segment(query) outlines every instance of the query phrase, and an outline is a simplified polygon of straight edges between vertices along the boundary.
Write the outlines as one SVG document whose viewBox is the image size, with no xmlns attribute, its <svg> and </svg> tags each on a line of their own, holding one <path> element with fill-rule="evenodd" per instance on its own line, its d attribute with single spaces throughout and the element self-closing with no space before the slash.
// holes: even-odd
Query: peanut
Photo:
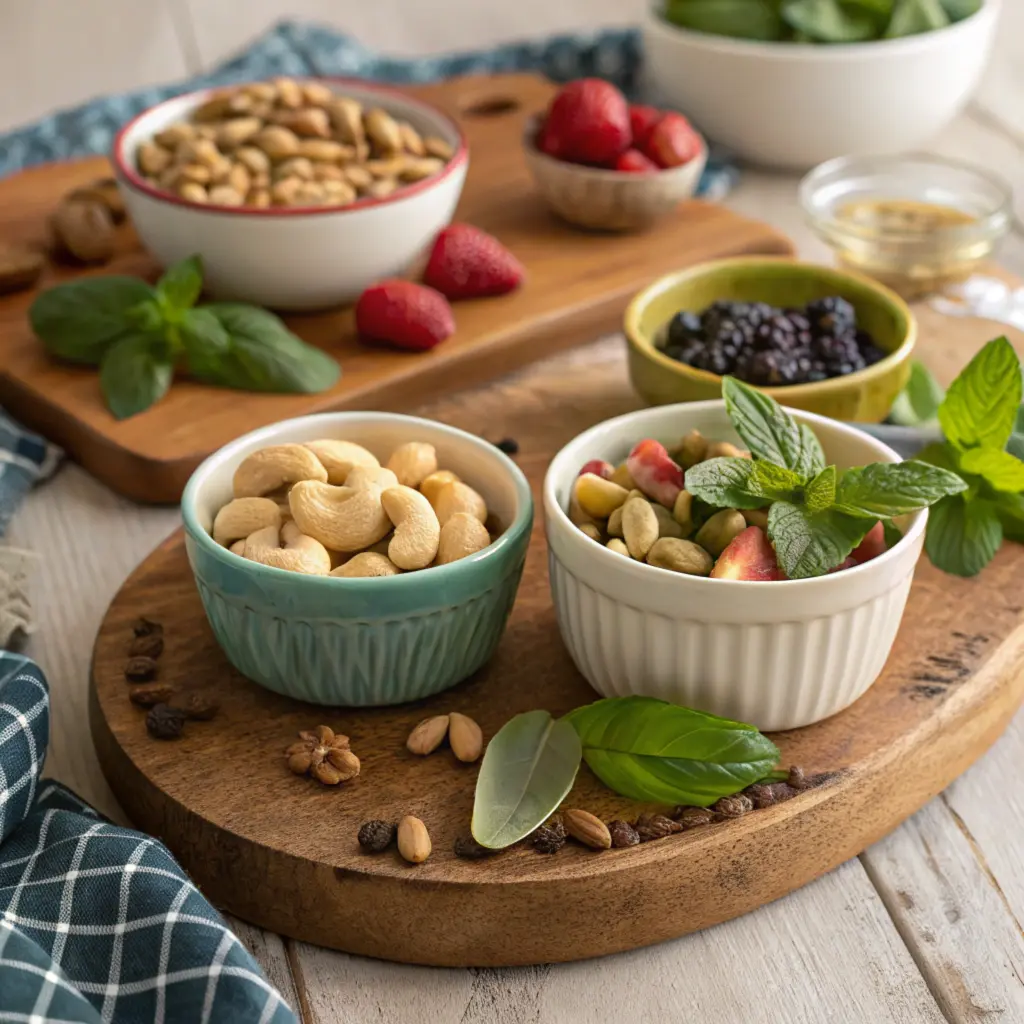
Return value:
<svg viewBox="0 0 1024 1024">
<path fill-rule="evenodd" d="M 599 543 L 602 543 L 602 533 L 599 527 L 593 523 L 585 523 L 580 527 L 580 531 L 593 540 Z M 617 509 L 613 516 L 620 513 L 622 511 Z M 609 525 L 611 520 L 610 518 Z"/>
<path fill-rule="evenodd" d="M 439 715 L 425 719 L 418 723 L 409 735 L 406 742 L 406 746 L 410 753 L 420 756 L 427 756 L 441 745 L 449 731 L 450 715 Z"/>
<path fill-rule="evenodd" d="M 743 531 L 747 525 L 742 513 L 734 509 L 724 509 L 711 516 L 699 529 L 694 540 L 713 556 L 717 557 L 739 533 Z"/>
<path fill-rule="evenodd" d="M 659 504 L 653 504 L 652 507 L 658 522 L 658 534 L 659 538 L 664 537 L 681 538 L 685 535 L 681 524 L 675 520 L 672 513 Z"/>
<path fill-rule="evenodd" d="M 622 526 L 623 536 L 630 556 L 639 561 L 643 561 L 659 536 L 659 523 L 651 503 L 644 499 L 630 498 L 623 507 L 622 516 Z"/>
<path fill-rule="evenodd" d="M 624 541 L 618 538 L 612 538 L 607 542 L 606 547 L 610 550 L 627 558 L 631 557 L 628 549 Z"/>
<path fill-rule="evenodd" d="M 694 525 L 692 514 L 693 495 L 683 489 L 678 495 L 674 504 L 672 512 L 673 517 L 680 526 L 685 537 L 693 531 Z"/>
<path fill-rule="evenodd" d="M 757 526 L 765 532 L 768 528 L 768 516 L 769 510 L 767 507 L 759 509 L 743 510 L 742 514 L 748 526 Z"/>
<path fill-rule="evenodd" d="M 674 538 L 664 538 L 656 541 L 647 554 L 647 563 L 656 567 L 690 575 L 708 576 L 714 565 L 714 560 L 703 547 L 691 541 Z"/>
<path fill-rule="evenodd" d="M 706 459 L 710 459 L 720 457 L 734 457 L 750 459 L 751 455 L 749 451 L 746 451 L 729 442 L 714 442 L 709 444 L 707 448 Z"/>
<path fill-rule="evenodd" d="M 432 850 L 429 834 L 424 824 L 420 819 L 413 816 L 406 816 L 400 821 L 397 836 L 397 844 L 400 855 L 409 863 L 418 864 L 427 860 Z"/>
<path fill-rule="evenodd" d="M 616 467 L 608 478 L 614 483 L 628 490 L 636 489 L 636 484 L 629 471 L 627 464 L 623 462 Z"/>
<path fill-rule="evenodd" d="M 481 728 L 472 718 L 453 711 L 449 716 L 449 741 L 452 751 L 457 759 L 465 763 L 472 763 L 480 757 L 483 749 L 483 738 Z"/>
<path fill-rule="evenodd" d="M 682 439 L 674 452 L 675 459 L 685 470 L 707 459 L 708 442 L 698 430 L 694 429 Z"/>
<path fill-rule="evenodd" d="M 586 473 L 577 478 L 574 489 L 576 498 L 582 511 L 595 518 L 602 519 L 608 518 L 614 510 L 626 502 L 629 492 L 623 487 L 590 473 Z"/>
</svg>

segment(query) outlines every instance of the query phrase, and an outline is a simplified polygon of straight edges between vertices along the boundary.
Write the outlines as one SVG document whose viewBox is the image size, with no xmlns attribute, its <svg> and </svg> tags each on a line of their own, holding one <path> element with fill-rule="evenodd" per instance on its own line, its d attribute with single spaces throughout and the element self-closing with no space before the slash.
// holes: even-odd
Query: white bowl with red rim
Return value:
<svg viewBox="0 0 1024 1024">
<path fill-rule="evenodd" d="M 455 154 L 440 174 L 408 185 L 383 198 L 367 197 L 345 206 L 281 207 L 234 207 L 192 202 L 149 184 L 136 169 L 136 150 L 168 125 L 185 120 L 216 90 L 204 90 L 170 99 L 145 111 L 122 128 L 114 143 L 112 161 L 125 204 L 140 240 L 164 267 L 198 252 L 204 260 L 206 290 L 218 299 L 245 301 L 282 310 L 319 310 L 353 301 L 371 282 L 403 274 L 452 218 L 469 168 L 466 139 L 456 121 L 432 105 L 394 89 L 356 80 L 318 80 L 370 107 L 379 106 L 412 125 L 420 134 L 438 136 L 450 144 Z"/>
<path fill-rule="evenodd" d="M 710 439 L 740 443 L 720 400 L 653 407 L 600 423 L 569 442 L 552 460 L 544 481 L 543 500 L 551 589 L 562 638 L 579 670 L 602 696 L 644 695 L 699 709 L 774 731 L 806 726 L 836 714 L 864 694 L 880 674 L 894 642 L 923 545 L 927 511 L 907 516 L 902 540 L 877 557 L 856 566 L 816 578 L 766 582 L 689 576 L 632 560 L 593 541 L 569 520 L 567 509 L 575 479 L 584 463 L 597 458 L 618 465 L 640 439 L 654 438 L 669 447 L 694 428 Z M 790 415 L 815 431 L 829 463 L 844 469 L 876 462 L 901 462 L 894 449 L 844 423 L 790 408 Z"/>
</svg>

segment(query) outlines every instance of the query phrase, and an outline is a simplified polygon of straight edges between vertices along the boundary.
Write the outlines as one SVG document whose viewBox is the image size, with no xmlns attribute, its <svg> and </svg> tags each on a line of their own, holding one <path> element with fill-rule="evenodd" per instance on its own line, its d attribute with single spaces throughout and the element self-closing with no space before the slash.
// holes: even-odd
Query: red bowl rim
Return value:
<svg viewBox="0 0 1024 1024">
<path fill-rule="evenodd" d="M 111 159 L 117 175 L 125 185 L 156 200 L 202 212 L 241 217 L 272 217 L 339 215 L 359 212 L 375 207 L 403 201 L 438 185 L 465 165 L 468 160 L 468 144 L 460 123 L 436 106 L 397 88 L 355 78 L 336 76 L 307 77 L 294 78 L 297 82 L 323 82 L 356 88 L 396 98 L 419 107 L 448 123 L 459 140 L 455 153 L 440 174 L 407 185 L 384 197 L 366 197 L 344 206 L 237 207 L 219 204 L 197 203 L 150 185 L 124 157 L 123 149 L 126 136 L 139 121 L 167 104 L 185 99 L 194 100 L 197 106 L 205 98 L 227 88 L 240 87 L 250 83 L 239 83 L 235 86 L 212 87 L 168 98 L 136 115 L 119 130 L 113 143 Z"/>
</svg>

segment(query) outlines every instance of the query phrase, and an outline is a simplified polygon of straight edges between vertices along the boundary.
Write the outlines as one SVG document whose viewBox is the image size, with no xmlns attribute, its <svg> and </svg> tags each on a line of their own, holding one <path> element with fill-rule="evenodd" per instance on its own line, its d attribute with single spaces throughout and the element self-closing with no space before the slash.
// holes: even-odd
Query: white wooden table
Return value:
<svg viewBox="0 0 1024 1024">
<path fill-rule="evenodd" d="M 307 1024 L 398 1024 L 426 1019 L 435 1024 L 582 1024 L 621 1021 L 710 1024 L 1024 1023 L 1024 713 L 989 754 L 950 788 L 892 835 L 828 876 L 771 906 L 707 932 L 602 961 L 509 970 L 445 970 L 398 966 L 335 953 L 282 939 L 236 921 L 239 933 Z M 72 465 L 31 496 L 11 529 L 10 542 L 42 553 L 35 599 L 41 625 L 29 648 L 50 678 L 55 726 L 46 769 L 113 818 L 124 818 L 99 772 L 87 730 L 87 669 L 91 645 L 106 605 L 131 569 L 179 523 L 176 511 L 143 509 L 117 497 Z M 396 0 L 368 5 L 307 0 L 288 5 L 288 16 L 317 16 L 340 23 L 372 44 L 399 51 L 485 44 L 497 38 L 633 18 L 643 0 L 579 0 L 558 5 L 536 0 L 497 5 L 448 0 L 450 19 L 427 14 L 436 6 Z M 178 49 L 160 47 L 149 77 L 163 80 L 216 59 L 264 26 L 280 6 L 272 0 L 218 6 L 183 0 L 142 5 L 105 0 L 68 5 L 62 0 L 39 0 L 6 13 L 0 53 L 0 82 L 18 71 L 32 57 L 16 45 L 19 30 L 32 37 L 32 17 L 78 19 L 82 11 L 135 12 L 117 31 L 174 34 Z M 988 165 L 1018 185 L 1017 223 L 1002 255 L 1004 265 L 1024 276 L 1024 5 L 1012 4 L 1000 41 L 1000 55 L 979 98 L 932 149 Z M 748 172 L 729 205 L 779 225 L 811 259 L 826 255 L 804 228 L 795 202 L 795 179 L 789 175 Z M 134 70 L 105 64 L 90 47 L 90 66 L 105 68 L 98 90 L 139 84 L 142 55 Z M 621 360 L 620 341 L 599 341 L 594 356 Z M 48 80 L 49 104 L 80 98 Z M 0 124 L 13 121 L 9 90 L 0 90 Z M 73 62 L 80 49 L 59 37 L 53 52 Z M 101 48 L 110 40 L 91 33 Z"/>
</svg>

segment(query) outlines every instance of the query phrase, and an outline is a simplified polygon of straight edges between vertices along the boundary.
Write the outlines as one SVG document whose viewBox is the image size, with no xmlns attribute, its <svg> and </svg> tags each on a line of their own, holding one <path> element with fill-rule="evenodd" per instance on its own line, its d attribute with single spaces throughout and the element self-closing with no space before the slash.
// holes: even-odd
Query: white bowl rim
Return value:
<svg viewBox="0 0 1024 1024">
<path fill-rule="evenodd" d="M 847 43 L 811 44 L 793 42 L 745 39 L 700 32 L 672 24 L 661 17 L 662 0 L 652 0 L 645 7 L 646 26 L 668 37 L 682 37 L 688 42 L 723 54 L 757 56 L 783 61 L 824 59 L 855 59 L 869 53 L 882 54 L 898 58 L 929 47 L 929 40 L 948 37 L 958 32 L 967 32 L 974 23 L 996 17 L 1003 0 L 984 0 L 980 8 L 966 18 L 939 29 L 903 37 Z"/>
<path fill-rule="evenodd" d="M 350 77 L 338 76 L 300 76 L 293 79 L 297 82 L 324 82 L 399 99 L 446 123 L 460 143 L 444 169 L 438 174 L 400 188 L 386 197 L 364 197 L 344 206 L 240 207 L 194 202 L 155 187 L 144 180 L 124 154 L 124 145 L 128 134 L 143 120 L 172 103 L 180 103 L 192 109 L 205 99 L 221 91 L 254 83 L 234 83 L 230 86 L 215 86 L 171 97 L 146 109 L 124 124 L 116 135 L 111 152 L 111 163 L 122 185 L 157 201 L 206 213 L 239 217 L 274 218 L 297 216 L 345 215 L 403 201 L 437 186 L 452 176 L 468 162 L 468 144 L 465 134 L 457 121 L 438 107 L 396 87 Z"/>
<path fill-rule="evenodd" d="M 542 494 L 546 521 L 550 524 L 552 516 L 560 530 L 568 530 L 579 543 L 588 545 L 587 552 L 604 561 L 609 571 L 625 571 L 642 584 L 652 571 L 666 578 L 675 578 L 681 586 L 706 587 L 710 585 L 740 587 L 775 588 L 773 592 L 783 593 L 782 588 L 805 588 L 832 586 L 844 577 L 878 571 L 919 538 L 927 526 L 928 509 L 915 514 L 915 520 L 899 542 L 877 557 L 841 572 L 803 579 L 768 581 L 714 579 L 678 573 L 624 557 L 591 540 L 570 519 L 554 494 L 561 475 L 556 478 L 555 470 L 570 448 L 598 433 L 630 422 L 640 417 L 675 410 L 683 417 L 687 411 L 725 411 L 725 402 L 721 398 L 703 401 L 649 407 L 602 421 L 575 436 L 554 455 L 545 475 Z M 840 421 L 801 410 L 786 408 L 787 412 L 813 428 L 815 424 L 821 424 L 854 438 L 872 448 L 880 455 L 889 455 L 894 462 L 904 461 L 894 449 L 865 433 Z M 577 465 L 571 470 L 575 475 L 579 469 Z M 633 444 L 643 439 L 638 436 Z M 685 419 L 680 425 L 685 429 Z"/>
<path fill-rule="evenodd" d="M 343 410 L 310 414 L 279 421 L 246 433 L 223 446 L 209 456 L 193 471 L 183 491 L 180 506 L 186 532 L 196 537 L 200 545 L 216 558 L 260 576 L 298 581 L 297 585 L 323 588 L 328 592 L 343 588 L 350 593 L 360 592 L 364 595 L 420 585 L 424 572 L 431 572 L 430 580 L 441 584 L 449 577 L 493 557 L 514 542 L 514 538 L 529 528 L 533 518 L 534 506 L 530 485 L 519 466 L 494 444 L 468 432 L 441 422 L 403 414 L 356 410 Z M 264 440 L 271 445 L 281 429 L 316 423 L 333 423 L 356 419 L 370 423 L 407 423 L 411 428 L 424 423 L 463 444 L 467 443 L 493 457 L 510 478 L 517 497 L 518 509 L 514 518 L 488 546 L 473 554 L 455 562 L 387 577 L 362 578 L 325 576 L 298 573 L 248 560 L 217 543 L 199 521 L 196 507 L 198 493 L 211 473 L 223 462 L 254 441 Z"/>
</svg>

